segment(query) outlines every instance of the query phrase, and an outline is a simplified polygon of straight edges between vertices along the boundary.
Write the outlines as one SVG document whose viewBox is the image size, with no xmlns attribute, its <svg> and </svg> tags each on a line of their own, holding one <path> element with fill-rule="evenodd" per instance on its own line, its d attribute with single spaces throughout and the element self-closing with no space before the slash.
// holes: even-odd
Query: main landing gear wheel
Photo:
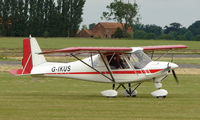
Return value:
<svg viewBox="0 0 200 120">
<path fill-rule="evenodd" d="M 123 96 L 130 97 L 136 97 L 137 93 L 137 90 L 136 90 L 141 84 L 142 83 L 138 83 L 133 86 L 137 86 L 134 88 L 132 88 L 131 83 L 128 83 L 128 88 L 126 88 L 124 84 L 119 84 L 119 85 L 115 90 L 115 84 L 113 84 L 113 89 L 107 90 L 101 92 L 102 96 L 108 97 L 111 98 L 116 97 L 118 94 L 117 90 L 121 87 L 125 88 L 124 89 L 124 91 L 122 93 Z"/>
<path fill-rule="evenodd" d="M 106 90 L 101 92 L 102 96 L 110 98 L 116 97 L 118 94 L 119 93 L 115 90 L 111 90 L 113 89 L 109 90 Z"/>
</svg>

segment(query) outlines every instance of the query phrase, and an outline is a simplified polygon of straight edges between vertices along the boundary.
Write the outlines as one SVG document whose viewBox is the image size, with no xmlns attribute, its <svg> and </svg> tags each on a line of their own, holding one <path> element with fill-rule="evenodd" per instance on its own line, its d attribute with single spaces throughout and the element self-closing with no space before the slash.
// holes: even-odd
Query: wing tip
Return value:
<svg viewBox="0 0 200 120">
<path fill-rule="evenodd" d="M 181 49 L 188 48 L 188 46 L 184 45 L 162 45 L 158 46 L 147 46 L 141 47 L 145 50 L 159 50 L 172 49 Z"/>
</svg>

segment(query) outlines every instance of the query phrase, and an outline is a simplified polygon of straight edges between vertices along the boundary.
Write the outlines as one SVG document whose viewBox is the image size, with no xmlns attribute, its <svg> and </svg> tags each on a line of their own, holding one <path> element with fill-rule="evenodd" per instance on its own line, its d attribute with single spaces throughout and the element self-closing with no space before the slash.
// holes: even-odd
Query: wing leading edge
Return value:
<svg viewBox="0 0 200 120">
<path fill-rule="evenodd" d="M 50 51 L 45 51 L 38 54 L 43 54 L 60 53 L 69 53 L 67 54 L 74 53 L 98 53 L 98 51 L 100 51 L 104 53 L 115 52 L 123 53 L 127 52 L 131 52 L 132 50 L 132 48 L 128 47 L 72 47 L 68 48 L 61 49 Z M 159 50 L 163 50 L 176 49 L 180 49 L 187 48 L 187 46 L 185 45 L 162 45 L 160 46 L 147 46 L 141 47 L 144 51 Z"/>
<path fill-rule="evenodd" d="M 132 48 L 126 47 L 71 47 L 69 48 L 60 49 L 51 51 L 45 51 L 39 54 L 43 54 L 58 53 L 97 53 L 99 51 L 108 53 L 106 52 L 118 52 L 122 53 L 132 51 Z"/>
</svg>

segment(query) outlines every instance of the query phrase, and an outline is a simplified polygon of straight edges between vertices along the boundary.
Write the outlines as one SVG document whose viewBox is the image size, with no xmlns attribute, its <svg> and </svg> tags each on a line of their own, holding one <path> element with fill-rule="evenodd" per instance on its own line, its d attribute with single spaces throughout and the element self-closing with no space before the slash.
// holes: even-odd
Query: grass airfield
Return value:
<svg viewBox="0 0 200 120">
<path fill-rule="evenodd" d="M 171 75 L 163 82 L 163 88 L 167 89 L 169 93 L 166 99 L 160 99 L 154 98 L 149 94 L 156 89 L 151 82 L 144 83 L 137 89 L 138 93 L 137 97 L 124 97 L 120 95 L 115 98 L 106 98 L 101 96 L 100 92 L 107 89 L 111 88 L 110 84 L 97 83 L 66 79 L 47 78 L 40 80 L 32 80 L 30 76 L 25 76 L 17 77 L 13 76 L 6 72 L 0 72 L 0 119 L 5 120 L 57 120 L 103 120 L 132 120 L 130 119 L 139 120 L 200 120 L 200 88 L 199 75 L 178 75 L 181 84 L 177 85 Z"/>
<path fill-rule="evenodd" d="M 152 97 L 150 93 L 155 90 L 156 90 L 152 82 L 143 83 L 138 89 L 138 93 L 137 97 L 124 97 L 120 94 L 117 98 L 106 98 L 101 96 L 100 92 L 104 90 L 111 89 L 111 84 L 98 83 L 67 79 L 63 78 L 46 78 L 39 80 L 34 80 L 29 76 L 18 76 L 20 77 L 13 76 L 6 72 L 7 70 L 20 68 L 17 66 L 8 66 L 0 65 L 0 120 L 103 120 L 178 120 L 200 120 L 200 69 L 190 69 L 183 74 L 177 70 L 178 76 L 180 83 L 179 85 L 176 84 L 172 75 L 163 81 L 163 88 L 168 90 L 169 94 L 166 99 L 159 99 Z M 56 49 L 75 46 L 123 46 L 121 47 L 130 46 L 139 46 L 173 44 L 184 44 L 190 47 L 185 51 L 181 51 L 181 53 L 200 53 L 200 42 L 194 41 L 189 42 L 185 41 L 150 40 L 124 40 L 120 39 L 116 40 L 88 39 L 66 38 L 38 38 L 38 42 L 43 50 Z M 0 38 L 0 60 L 6 60 L 10 61 L 21 60 L 21 55 L 15 55 L 15 52 L 22 52 L 22 42 L 23 38 Z M 185 64 L 199 64 L 199 58 L 179 58 L 174 60 L 176 63 Z M 58 57 L 56 60 L 65 61 L 65 58 Z M 55 58 L 47 58 L 51 61 L 55 61 Z M 166 57 L 162 60 L 168 60 Z M 12 53 L 11 55 L 6 54 L 8 53 Z"/>
</svg>

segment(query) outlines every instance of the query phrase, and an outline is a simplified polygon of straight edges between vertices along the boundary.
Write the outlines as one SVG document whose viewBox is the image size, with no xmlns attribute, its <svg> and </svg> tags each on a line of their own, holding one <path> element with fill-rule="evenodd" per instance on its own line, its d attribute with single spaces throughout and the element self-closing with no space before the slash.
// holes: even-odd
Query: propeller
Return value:
<svg viewBox="0 0 200 120">
<path fill-rule="evenodd" d="M 179 84 L 179 81 L 174 70 L 172 68 L 172 73 L 175 79 L 177 84 Z"/>
<path fill-rule="evenodd" d="M 175 69 L 171 69 L 173 75 L 177 84 L 179 84 L 179 81 L 174 70 Z M 171 68 L 169 65 L 169 64 L 168 62 L 167 68 Z M 169 69 L 169 71 L 170 71 L 170 70 Z"/>
</svg>

